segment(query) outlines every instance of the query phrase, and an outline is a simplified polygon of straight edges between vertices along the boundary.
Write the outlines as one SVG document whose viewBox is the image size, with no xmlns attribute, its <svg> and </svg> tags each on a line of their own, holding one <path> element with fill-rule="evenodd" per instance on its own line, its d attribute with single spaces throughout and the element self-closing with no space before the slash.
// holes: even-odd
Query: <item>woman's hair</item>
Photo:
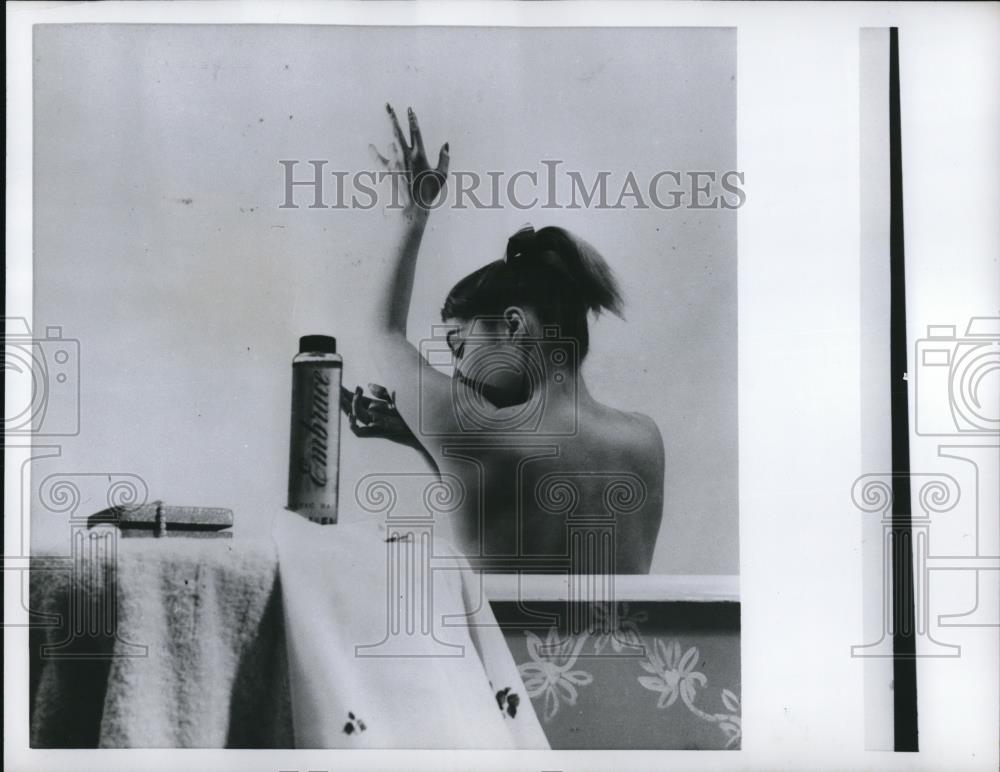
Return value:
<svg viewBox="0 0 1000 772">
<path fill-rule="evenodd" d="M 479 316 L 500 315 L 508 306 L 519 305 L 529 307 L 538 315 L 543 325 L 557 325 L 560 337 L 577 340 L 579 361 L 586 355 L 589 347 L 588 311 L 598 314 L 605 309 L 622 318 L 623 299 L 616 279 L 603 257 L 589 244 L 559 227 L 546 227 L 536 231 L 527 225 L 509 239 L 505 257 L 479 269 L 459 281 L 449 292 L 441 311 L 442 320 L 456 319 L 469 320 Z"/>
</svg>

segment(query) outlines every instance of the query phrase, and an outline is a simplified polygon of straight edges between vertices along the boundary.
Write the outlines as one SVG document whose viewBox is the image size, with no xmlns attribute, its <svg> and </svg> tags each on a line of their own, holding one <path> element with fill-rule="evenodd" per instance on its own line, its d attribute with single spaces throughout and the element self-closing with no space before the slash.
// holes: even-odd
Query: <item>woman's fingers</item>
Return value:
<svg viewBox="0 0 1000 772">
<path fill-rule="evenodd" d="M 382 155 L 373 143 L 369 143 L 369 149 L 374 156 L 378 163 L 387 169 L 391 169 L 391 164 L 390 159 Z"/>
<path fill-rule="evenodd" d="M 447 177 L 448 169 L 450 161 L 449 143 L 446 142 L 442 147 L 439 154 L 439 159 L 436 172 L 442 182 L 442 187 Z"/>
<path fill-rule="evenodd" d="M 351 405 L 350 416 L 352 420 L 352 423 L 357 420 L 360 408 L 360 393 L 356 390 L 353 395 Z"/>
<path fill-rule="evenodd" d="M 364 402 L 363 392 L 361 387 L 357 387 L 355 391 L 352 406 L 352 416 L 366 424 L 371 421 L 371 416 Z"/>
<path fill-rule="evenodd" d="M 401 421 L 387 419 L 379 419 L 363 425 L 353 421 L 349 424 L 352 433 L 359 437 L 377 437 L 397 440 L 401 440 L 411 435 L 408 429 Z"/>
<path fill-rule="evenodd" d="M 371 402 L 368 407 L 368 410 L 373 419 L 382 418 L 387 417 L 392 411 L 389 405 L 385 402 L 376 400 Z"/>
<path fill-rule="evenodd" d="M 391 402 L 392 401 L 390 393 L 384 386 L 374 383 L 369 383 L 368 386 L 371 393 L 376 397 L 387 402 Z"/>
<path fill-rule="evenodd" d="M 416 153 L 423 157 L 424 155 L 424 148 L 417 118 L 412 108 L 408 108 L 408 114 L 411 142 L 411 146 Z"/>
<path fill-rule="evenodd" d="M 386 108 L 390 118 L 397 141 L 403 153 L 404 160 L 408 163 L 410 156 L 410 150 L 397 118 L 396 114 L 392 107 L 387 102 Z"/>
<path fill-rule="evenodd" d="M 339 399 L 340 407 L 348 416 L 352 416 L 354 393 L 342 386 L 340 388 L 340 397 Z"/>
<path fill-rule="evenodd" d="M 396 142 L 390 142 L 389 147 L 389 152 L 392 157 L 391 163 L 397 167 L 401 166 L 402 162 L 402 156 L 397 146 Z"/>
<path fill-rule="evenodd" d="M 425 209 L 429 208 L 445 188 L 450 159 L 448 142 L 440 149 L 437 167 L 432 169 L 426 156 L 422 135 L 417 117 L 412 108 L 407 108 L 408 123 L 410 132 L 409 143 L 405 139 L 396 114 L 391 105 L 387 103 L 386 109 L 391 120 L 396 140 L 402 152 L 402 164 L 397 164 L 397 170 L 404 173 L 409 186 L 408 191 L 411 205 Z M 379 153 L 379 160 L 393 165 L 389 159 L 383 160 Z"/>
</svg>

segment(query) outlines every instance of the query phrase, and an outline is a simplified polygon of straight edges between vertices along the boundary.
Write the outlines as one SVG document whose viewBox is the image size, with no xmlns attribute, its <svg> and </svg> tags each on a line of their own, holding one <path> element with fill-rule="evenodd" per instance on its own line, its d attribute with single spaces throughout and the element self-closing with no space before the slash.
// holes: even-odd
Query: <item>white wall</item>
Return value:
<svg viewBox="0 0 1000 772">
<path fill-rule="evenodd" d="M 35 36 L 35 330 L 56 324 L 81 344 L 81 434 L 64 442 L 61 457 L 40 462 L 36 472 L 131 472 L 145 478 L 152 496 L 169 502 L 232 507 L 241 533 L 266 533 L 269 511 L 284 505 L 291 359 L 298 334 L 321 332 L 338 336 L 350 384 L 370 380 L 364 352 L 370 280 L 389 245 L 381 211 L 279 210 L 284 190 L 280 159 L 329 159 L 328 169 L 371 169 L 367 143 L 389 144 L 384 102 L 417 108 L 429 146 L 450 140 L 453 170 L 542 170 L 541 159 L 559 159 L 588 178 L 603 169 L 647 179 L 659 169 L 727 171 L 736 168 L 736 35 L 727 29 L 558 30 L 425 28 L 40 26 Z M 501 254 L 508 235 L 524 222 L 563 225 L 590 240 L 616 268 L 627 293 L 627 322 L 602 318 L 592 328 L 592 350 L 584 372 L 597 399 L 652 415 L 663 431 L 667 450 L 666 510 L 652 570 L 662 573 L 737 573 L 736 213 L 732 210 L 518 211 L 436 211 L 424 244 L 412 308 L 411 330 L 433 325 L 446 290 L 462 275 Z M 343 450 L 343 490 L 368 471 L 414 467 L 405 450 L 345 436 Z M 65 536 L 65 520 L 36 506 L 32 527 L 37 541 Z"/>
</svg>

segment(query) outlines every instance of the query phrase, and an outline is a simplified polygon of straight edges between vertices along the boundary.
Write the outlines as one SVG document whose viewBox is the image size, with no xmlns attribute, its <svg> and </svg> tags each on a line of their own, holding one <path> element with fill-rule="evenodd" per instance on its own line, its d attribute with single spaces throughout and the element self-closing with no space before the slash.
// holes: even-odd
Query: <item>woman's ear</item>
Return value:
<svg viewBox="0 0 1000 772">
<path fill-rule="evenodd" d="M 526 312 L 521 307 L 515 306 L 509 306 L 503 313 L 503 317 L 505 332 L 507 337 L 512 340 L 516 340 L 524 337 L 529 334 L 528 325 L 528 318 Z"/>
</svg>

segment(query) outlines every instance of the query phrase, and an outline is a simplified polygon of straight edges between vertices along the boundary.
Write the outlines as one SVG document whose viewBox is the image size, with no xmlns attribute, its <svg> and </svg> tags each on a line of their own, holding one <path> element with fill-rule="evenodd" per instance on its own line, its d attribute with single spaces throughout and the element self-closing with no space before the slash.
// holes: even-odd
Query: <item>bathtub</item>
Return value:
<svg viewBox="0 0 1000 772">
<path fill-rule="evenodd" d="M 740 609 L 737 576 L 645 576 L 577 577 L 537 575 L 491 575 L 483 577 L 483 590 L 502 629 L 529 696 L 553 749 L 667 749 L 710 750 L 741 748 L 740 672 Z"/>
</svg>

